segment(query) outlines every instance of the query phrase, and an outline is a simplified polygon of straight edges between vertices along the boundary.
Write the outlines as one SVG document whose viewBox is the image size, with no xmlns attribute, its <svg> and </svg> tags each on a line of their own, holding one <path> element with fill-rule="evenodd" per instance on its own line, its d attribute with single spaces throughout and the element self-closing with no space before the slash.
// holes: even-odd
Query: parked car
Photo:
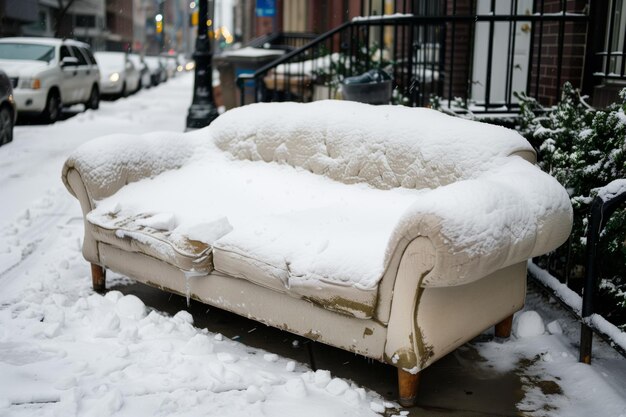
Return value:
<svg viewBox="0 0 626 417">
<path fill-rule="evenodd" d="M 102 94 L 121 96 L 125 97 L 135 92 L 139 87 L 141 73 L 134 65 L 125 52 L 95 52 L 95 56 L 101 71 L 100 76 L 100 82 Z"/>
<path fill-rule="evenodd" d="M 144 56 L 144 61 L 147 65 L 150 71 L 151 77 L 152 85 L 155 86 L 167 80 L 167 76 L 166 71 L 162 62 L 159 57 L 155 56 Z"/>
<path fill-rule="evenodd" d="M 152 84 L 151 82 L 150 71 L 147 65 L 141 56 L 135 53 L 127 55 L 137 69 L 139 70 L 140 76 L 140 88 L 150 88 Z"/>
<path fill-rule="evenodd" d="M 13 135 L 13 129 L 17 113 L 13 93 L 12 85 L 11 81 L 5 72 L 0 70 L 0 146 L 12 141 Z"/>
<path fill-rule="evenodd" d="M 189 60 L 185 59 L 184 64 L 184 70 L 187 71 L 193 71 L 195 68 L 195 62 L 193 59 Z"/>
<path fill-rule="evenodd" d="M 63 105 L 84 103 L 87 108 L 98 109 L 100 100 L 99 69 L 88 45 L 78 41 L 49 38 L 16 38 L 0 38 L 0 69 L 4 70 L 12 81 L 14 97 L 18 113 L 40 114 L 49 123 L 55 122 L 60 116 Z"/>
<path fill-rule="evenodd" d="M 172 55 L 163 55 L 160 57 L 167 74 L 167 78 L 172 78 L 176 76 L 178 65 L 179 65 L 176 56 Z"/>
</svg>

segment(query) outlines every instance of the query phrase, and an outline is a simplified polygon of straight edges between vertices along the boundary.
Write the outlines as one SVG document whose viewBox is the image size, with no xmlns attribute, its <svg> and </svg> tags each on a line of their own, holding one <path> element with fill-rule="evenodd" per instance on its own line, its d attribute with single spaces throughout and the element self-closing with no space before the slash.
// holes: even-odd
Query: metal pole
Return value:
<svg viewBox="0 0 626 417">
<path fill-rule="evenodd" d="M 586 247 L 586 257 L 585 280 L 582 309 L 581 314 L 582 319 L 579 357 L 579 361 L 587 364 L 591 364 L 592 340 L 592 329 L 587 321 L 593 313 L 593 306 L 596 284 L 596 269 L 597 245 L 602 226 L 602 210 L 603 202 L 600 198 L 596 198 L 592 205 L 588 227 Z"/>
<path fill-rule="evenodd" d="M 598 261 L 597 248 L 601 233 L 603 229 L 613 213 L 626 201 L 626 191 L 603 199 L 597 196 L 593 201 L 588 224 L 586 261 L 585 274 L 585 280 L 581 315 L 582 319 L 579 362 L 591 364 L 592 344 L 592 325 L 590 321 L 591 317 L 594 312 L 594 299 L 596 295 L 597 283 L 597 273 Z"/>
<path fill-rule="evenodd" d="M 211 41 L 208 36 L 207 23 L 208 19 L 213 17 L 213 10 L 209 13 L 209 0 L 199 0 L 199 18 L 195 52 L 193 56 L 195 63 L 194 94 L 191 106 L 189 108 L 186 125 L 187 130 L 198 129 L 209 125 L 219 115 L 214 101 L 212 83 L 212 58 Z"/>
</svg>

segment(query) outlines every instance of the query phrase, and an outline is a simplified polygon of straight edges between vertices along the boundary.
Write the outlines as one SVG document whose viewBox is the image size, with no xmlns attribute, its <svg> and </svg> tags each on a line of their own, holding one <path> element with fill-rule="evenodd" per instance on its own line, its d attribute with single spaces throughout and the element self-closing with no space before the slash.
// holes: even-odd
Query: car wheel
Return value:
<svg viewBox="0 0 626 417">
<path fill-rule="evenodd" d="M 13 135 L 13 120 L 12 115 L 8 108 L 2 107 L 0 110 L 0 145 L 3 145 L 12 141 Z"/>
<path fill-rule="evenodd" d="M 92 88 L 88 102 L 85 104 L 86 108 L 96 110 L 99 108 L 100 96 L 98 88 L 94 85 Z"/>
<path fill-rule="evenodd" d="M 122 86 L 122 90 L 121 95 L 123 97 L 128 97 L 129 94 L 126 83 L 124 82 Z"/>
<path fill-rule="evenodd" d="M 43 117 L 45 121 L 49 123 L 53 123 L 57 121 L 61 114 L 62 104 L 58 92 L 54 91 L 50 91 L 48 95 L 45 108 L 43 112 Z"/>
</svg>

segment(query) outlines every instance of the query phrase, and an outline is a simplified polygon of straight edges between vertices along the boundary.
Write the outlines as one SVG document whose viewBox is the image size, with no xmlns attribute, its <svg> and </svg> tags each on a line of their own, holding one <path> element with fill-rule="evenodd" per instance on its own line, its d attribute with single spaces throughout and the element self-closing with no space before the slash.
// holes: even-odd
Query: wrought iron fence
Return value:
<svg viewBox="0 0 626 417">
<path fill-rule="evenodd" d="M 356 75 L 373 68 L 383 68 L 394 80 L 393 102 L 414 106 L 426 106 L 433 95 L 439 97 L 443 106 L 459 110 L 468 109 L 475 113 L 509 113 L 518 110 L 516 92 L 535 96 L 545 104 L 553 104 L 559 99 L 561 84 L 569 79 L 579 86 L 583 71 L 583 52 L 579 58 L 573 57 L 575 43 L 582 42 L 583 51 L 585 39 L 578 39 L 577 33 L 586 33 L 590 17 L 580 10 L 568 9 L 567 2 L 559 2 L 563 8 L 554 13 L 546 1 L 516 0 L 495 1 L 491 0 L 465 2 L 453 0 L 420 12 L 425 15 L 399 14 L 356 18 L 330 31 L 251 74 L 240 75 L 238 82 L 242 104 L 263 101 L 307 101 L 339 97 L 341 81 L 346 77 Z M 415 1 L 404 5 L 412 10 Z M 370 1 L 364 8 L 373 8 Z"/>
<path fill-rule="evenodd" d="M 626 201 L 626 192 L 621 190 L 614 194 L 607 193 L 602 197 L 598 196 L 594 199 L 588 214 L 588 222 L 584 265 L 579 277 L 572 277 L 570 270 L 568 248 L 571 249 L 570 241 L 551 255 L 534 260 L 544 267 L 563 285 L 577 293 L 581 294 L 581 303 L 577 306 L 575 301 L 561 290 L 557 289 L 553 283 L 549 283 L 537 276 L 531 271 L 530 275 L 544 291 L 558 301 L 566 309 L 581 321 L 579 352 L 579 361 L 590 365 L 592 358 L 592 348 L 593 334 L 604 340 L 620 354 L 626 358 L 626 349 L 614 339 L 615 335 L 602 321 L 606 320 L 610 323 L 607 318 L 605 300 L 601 300 L 599 290 L 601 265 L 605 261 L 600 246 L 604 229 L 612 215 L 619 209 L 623 209 L 623 205 Z"/>
</svg>

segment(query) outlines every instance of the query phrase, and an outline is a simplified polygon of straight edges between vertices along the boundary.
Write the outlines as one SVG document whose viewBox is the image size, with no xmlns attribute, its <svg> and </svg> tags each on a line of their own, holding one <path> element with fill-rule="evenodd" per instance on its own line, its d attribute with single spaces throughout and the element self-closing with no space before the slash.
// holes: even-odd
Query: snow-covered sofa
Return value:
<svg viewBox="0 0 626 417">
<path fill-rule="evenodd" d="M 569 235 L 572 217 L 568 194 L 554 179 L 536 167 L 534 149 L 516 131 L 445 115 L 429 109 L 392 106 L 374 106 L 342 101 L 321 101 L 308 104 L 275 103 L 244 106 L 223 114 L 207 128 L 186 134 L 162 133 L 140 136 L 106 136 L 83 145 L 66 160 L 62 176 L 67 189 L 79 200 L 85 217 L 84 257 L 92 264 L 94 288 L 104 290 L 104 268 L 124 274 L 141 282 L 196 299 L 294 333 L 391 364 L 399 369 L 400 399 L 406 405 L 415 399 L 419 371 L 495 324 L 497 336 L 509 336 L 512 315 L 524 305 L 527 259 L 557 248 Z"/>
</svg>

